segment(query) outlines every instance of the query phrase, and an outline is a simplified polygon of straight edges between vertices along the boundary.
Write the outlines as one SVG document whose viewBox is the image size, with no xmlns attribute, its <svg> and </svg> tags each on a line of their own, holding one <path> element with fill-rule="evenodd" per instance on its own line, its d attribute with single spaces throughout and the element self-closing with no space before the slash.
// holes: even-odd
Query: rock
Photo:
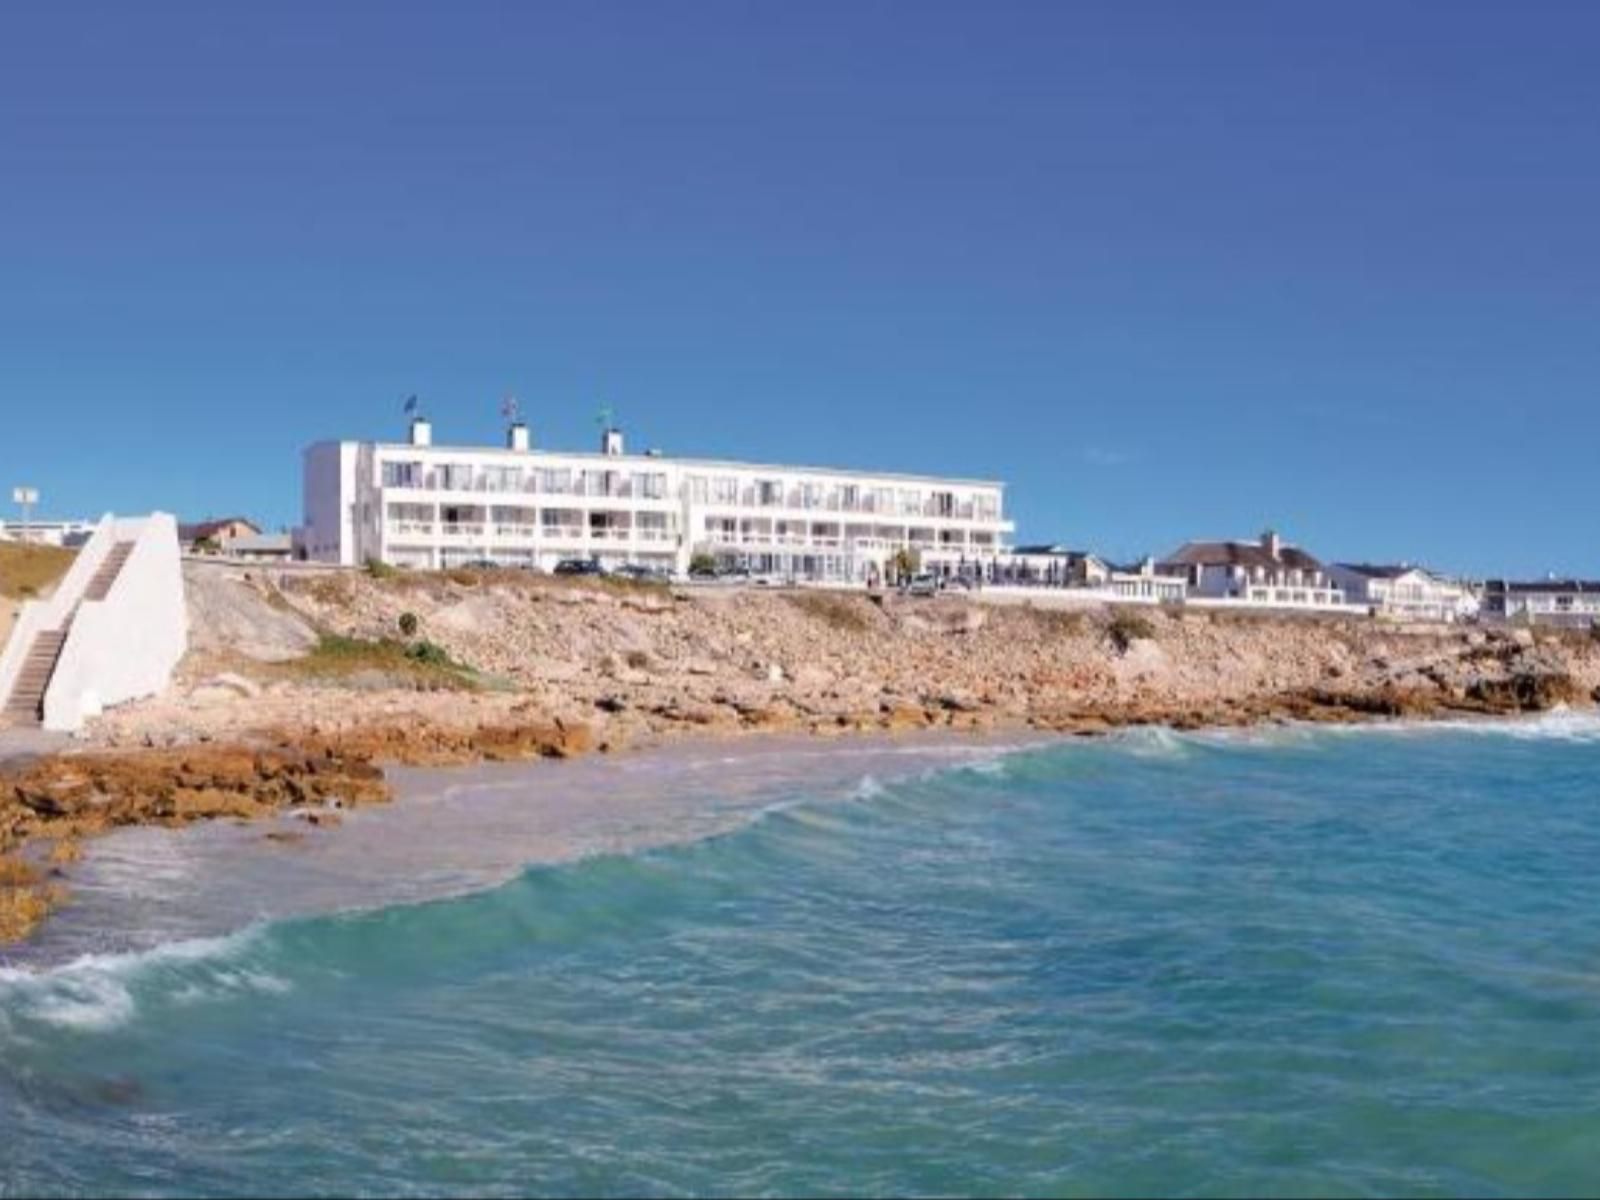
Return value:
<svg viewBox="0 0 1600 1200">
<path fill-rule="evenodd" d="M 777 684 L 783 682 L 785 678 L 785 674 L 781 665 L 777 663 L 772 663 L 767 666 L 765 673 L 765 678 L 771 683 Z"/>
</svg>

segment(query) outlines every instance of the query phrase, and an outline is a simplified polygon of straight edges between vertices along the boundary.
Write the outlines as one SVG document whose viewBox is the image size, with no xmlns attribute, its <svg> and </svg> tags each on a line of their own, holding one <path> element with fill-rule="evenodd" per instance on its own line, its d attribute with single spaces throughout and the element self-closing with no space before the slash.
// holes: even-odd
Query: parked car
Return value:
<svg viewBox="0 0 1600 1200">
<path fill-rule="evenodd" d="M 466 569 L 479 570 L 489 570 L 498 569 L 499 564 L 492 559 L 484 558 L 470 560 L 463 564 Z"/>
<path fill-rule="evenodd" d="M 554 569 L 554 575 L 575 576 L 600 576 L 606 573 L 599 560 L 592 559 L 567 559 L 559 561 Z"/>
<path fill-rule="evenodd" d="M 921 573 L 914 576 L 903 585 L 903 589 L 908 595 L 919 596 L 935 596 L 940 589 L 940 578 L 932 573 Z"/>
<path fill-rule="evenodd" d="M 617 576 L 643 582 L 662 582 L 670 579 L 670 574 L 664 569 L 643 564 L 628 563 L 619 567 L 612 573 Z"/>
</svg>

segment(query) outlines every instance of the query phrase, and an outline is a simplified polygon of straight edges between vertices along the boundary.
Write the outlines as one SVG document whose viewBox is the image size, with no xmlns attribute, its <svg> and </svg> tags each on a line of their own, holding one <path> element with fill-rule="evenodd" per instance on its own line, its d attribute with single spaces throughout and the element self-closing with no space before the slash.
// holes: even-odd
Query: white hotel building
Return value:
<svg viewBox="0 0 1600 1200">
<path fill-rule="evenodd" d="M 610 567 L 631 562 L 681 572 L 701 552 L 759 574 L 842 582 L 864 582 L 902 547 L 917 553 L 924 569 L 948 573 L 986 568 L 1005 553 L 1014 525 L 1003 514 L 1003 485 L 997 482 L 719 461 L 624 453 L 621 431 L 607 428 L 598 454 L 531 449 L 526 425 L 512 424 L 505 449 L 435 446 L 429 421 L 411 422 L 409 442 L 399 444 L 347 441 L 316 443 L 304 452 L 304 524 L 296 533 L 296 556 L 351 566 L 374 560 L 402 567 L 445 568 L 486 561 L 505 566 L 551 568 L 563 558 L 593 558 Z"/>
</svg>

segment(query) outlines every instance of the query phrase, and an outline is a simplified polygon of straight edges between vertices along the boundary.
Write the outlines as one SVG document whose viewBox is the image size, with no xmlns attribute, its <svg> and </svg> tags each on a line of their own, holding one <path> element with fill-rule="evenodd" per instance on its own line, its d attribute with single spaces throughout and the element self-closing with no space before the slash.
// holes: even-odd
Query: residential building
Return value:
<svg viewBox="0 0 1600 1200">
<path fill-rule="evenodd" d="M 1067 587 L 1099 587 L 1108 582 L 1112 572 L 1111 564 L 1092 553 L 1070 549 L 1060 544 L 1031 544 L 1017 546 L 1009 556 L 1007 565 L 1014 568 L 1010 573 L 1014 581 Z"/>
<path fill-rule="evenodd" d="M 1337 563 L 1329 567 L 1329 575 L 1344 593 L 1347 603 L 1367 608 L 1372 614 L 1413 621 L 1450 622 L 1468 619 L 1476 615 L 1479 605 L 1478 598 L 1468 586 L 1422 568 L 1406 564 L 1388 565 Z"/>
<path fill-rule="evenodd" d="M 903 548 L 917 555 L 923 569 L 951 574 L 983 569 L 1007 552 L 1013 524 L 1005 517 L 1001 482 L 626 453 L 620 429 L 604 429 L 599 453 L 534 450 L 525 424 L 511 424 L 505 448 L 437 446 L 428 420 L 417 418 L 405 443 L 344 441 L 315 443 L 304 454 L 304 524 L 296 533 L 296 553 L 303 558 L 347 564 L 376 560 L 401 567 L 444 568 L 485 561 L 504 566 L 550 568 L 565 557 L 593 558 L 610 567 L 628 562 L 684 572 L 695 554 L 785 578 L 857 583 L 885 577 L 888 560 Z"/>
<path fill-rule="evenodd" d="M 83 545 L 96 529 L 96 522 L 80 520 L 31 520 L 25 523 L 20 521 L 0 521 L 0 541 L 21 541 L 73 548 Z"/>
<path fill-rule="evenodd" d="M 1150 601 L 1162 603 L 1183 603 L 1189 594 L 1187 578 L 1160 573 L 1153 558 L 1146 558 L 1135 566 L 1111 569 L 1103 583 L 1096 585 L 1111 591 L 1120 599 L 1134 601 Z"/>
<path fill-rule="evenodd" d="M 1208 541 L 1187 543 L 1156 565 L 1156 572 L 1185 580 L 1189 598 L 1235 602 L 1257 606 L 1308 608 L 1324 608 L 1343 605 L 1343 594 L 1319 560 L 1300 548 L 1285 543 L 1271 529 L 1255 541 Z"/>
<path fill-rule="evenodd" d="M 1484 617 L 1495 620 L 1587 626 L 1600 622 L 1600 581 L 1546 579 L 1526 582 L 1491 580 L 1485 584 L 1482 609 Z"/>
<path fill-rule="evenodd" d="M 244 517 L 234 516 L 222 518 L 211 518 L 198 522 L 181 524 L 178 528 L 179 541 L 184 550 L 194 552 L 225 552 L 228 544 L 238 538 L 259 536 L 263 532 L 255 523 Z"/>
<path fill-rule="evenodd" d="M 227 557 L 252 561 L 289 561 L 293 554 L 292 535 L 286 533 L 247 535 L 231 538 L 223 546 L 223 552 Z"/>
</svg>

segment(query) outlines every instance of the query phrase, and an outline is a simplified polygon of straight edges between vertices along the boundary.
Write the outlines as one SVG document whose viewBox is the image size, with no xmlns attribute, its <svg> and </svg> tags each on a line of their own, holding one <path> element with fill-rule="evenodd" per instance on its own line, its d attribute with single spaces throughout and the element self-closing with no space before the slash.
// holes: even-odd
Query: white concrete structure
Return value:
<svg viewBox="0 0 1600 1200">
<path fill-rule="evenodd" d="M 1524 582 L 1493 580 L 1486 583 L 1483 599 L 1483 612 L 1486 617 L 1499 620 L 1586 626 L 1600 621 L 1600 581 L 1566 580 L 1550 580 Z"/>
<path fill-rule="evenodd" d="M 169 514 L 159 513 L 143 518 L 104 517 L 48 600 L 24 604 L 0 660 L 0 692 L 10 716 L 39 719 L 47 729 L 71 731 L 108 706 L 163 690 L 187 646 L 187 619 L 175 519 Z"/>
<path fill-rule="evenodd" d="M 1373 615 L 1408 621 L 1453 622 L 1470 619 L 1478 613 L 1478 597 L 1466 586 L 1422 568 L 1405 564 L 1385 565 L 1338 563 L 1329 567 L 1329 575 L 1344 593 L 1347 603 L 1365 608 Z"/>
<path fill-rule="evenodd" d="M 325 442 L 311 445 L 304 454 L 304 525 L 296 531 L 297 556 L 353 566 L 371 559 L 401 567 L 446 568 L 485 560 L 502 566 L 551 568 L 563 558 L 594 558 L 609 566 L 631 562 L 683 572 L 699 553 L 762 574 L 855 584 L 884 576 L 886 562 L 902 548 L 918 554 L 923 569 L 949 573 L 993 563 L 1005 550 L 1013 525 L 1003 514 L 1003 485 L 995 482 L 625 453 L 621 431 L 607 428 L 598 454 L 530 449 L 525 426 L 511 425 L 505 449 L 434 446 L 431 424 L 418 418 L 407 443 Z"/>
<path fill-rule="evenodd" d="M 1158 572 L 1186 580 L 1190 599 L 1236 603 L 1247 606 L 1310 609 L 1343 608 L 1344 596 L 1317 559 L 1299 548 L 1284 543 L 1275 532 L 1269 530 L 1257 541 L 1188 542 L 1157 565 Z"/>
</svg>

